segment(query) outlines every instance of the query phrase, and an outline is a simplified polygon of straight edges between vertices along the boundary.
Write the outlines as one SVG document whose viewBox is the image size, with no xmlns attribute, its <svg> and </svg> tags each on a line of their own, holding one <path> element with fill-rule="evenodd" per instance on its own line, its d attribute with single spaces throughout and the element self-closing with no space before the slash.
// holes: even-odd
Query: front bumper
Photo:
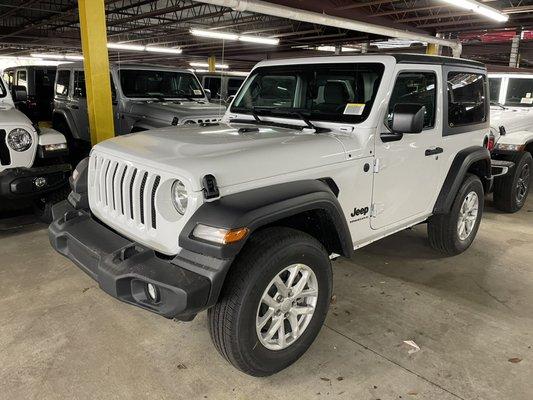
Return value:
<svg viewBox="0 0 533 400">
<path fill-rule="evenodd" d="M 199 312 L 212 305 L 219 289 L 219 278 L 224 276 L 231 261 L 215 259 L 183 250 L 178 256 L 171 258 L 158 256 L 155 252 L 129 240 L 111 230 L 93 218 L 88 211 L 74 209 L 67 201 L 54 208 L 55 220 L 49 227 L 49 237 L 53 248 L 71 260 L 99 284 L 100 288 L 110 295 L 122 301 L 156 313 L 168 318 L 175 318 L 183 320 L 190 320 Z M 147 288 L 148 283 L 154 284 L 158 291 L 157 301 L 151 300 Z M 57 212 L 63 215 L 56 219 Z"/>
<path fill-rule="evenodd" d="M 71 166 L 68 164 L 60 164 L 47 166 L 28 168 L 13 168 L 4 170 L 0 174 L 0 197 L 12 199 L 37 197 L 43 194 L 56 190 L 68 183 L 68 178 L 71 172 Z"/>
</svg>

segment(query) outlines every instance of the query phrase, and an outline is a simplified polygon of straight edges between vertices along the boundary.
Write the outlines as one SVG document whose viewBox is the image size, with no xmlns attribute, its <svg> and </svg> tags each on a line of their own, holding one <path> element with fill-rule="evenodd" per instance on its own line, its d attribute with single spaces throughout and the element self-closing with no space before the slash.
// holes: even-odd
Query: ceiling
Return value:
<svg viewBox="0 0 533 400">
<path fill-rule="evenodd" d="M 391 51 L 375 48 L 375 42 L 388 39 L 362 32 L 350 31 L 252 13 L 235 11 L 229 8 L 209 5 L 189 0 L 106 0 L 108 41 L 135 44 L 155 44 L 168 47 L 180 47 L 183 51 L 182 55 L 153 54 L 110 50 L 111 60 L 186 65 L 191 61 L 205 60 L 210 55 L 231 65 L 231 69 L 246 70 L 259 60 L 267 58 L 288 57 L 322 53 L 312 49 L 317 45 L 334 46 L 355 46 L 362 43 L 370 43 L 370 51 Z M 508 23 L 494 23 L 473 13 L 450 5 L 440 0 L 276 0 L 269 2 L 396 28 L 461 40 L 464 46 L 463 56 L 501 65 L 508 64 L 512 37 L 517 30 L 533 30 L 533 0 L 485 0 L 486 4 L 510 15 Z M 0 56 L 23 56 L 35 52 L 81 52 L 77 4 L 76 0 L 0 0 Z M 274 46 L 192 37 L 190 28 L 211 29 L 253 35 L 280 38 L 280 45 Z M 522 66 L 533 66 L 533 35 L 523 40 L 520 47 Z M 424 46 L 413 44 L 408 51 L 423 52 Z"/>
</svg>

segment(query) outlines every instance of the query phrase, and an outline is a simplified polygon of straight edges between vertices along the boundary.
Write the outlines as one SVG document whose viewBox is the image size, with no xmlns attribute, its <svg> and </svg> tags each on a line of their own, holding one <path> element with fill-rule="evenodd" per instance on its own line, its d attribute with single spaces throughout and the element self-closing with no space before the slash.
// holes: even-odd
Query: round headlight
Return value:
<svg viewBox="0 0 533 400">
<path fill-rule="evenodd" d="M 186 188 L 184 184 L 180 180 L 176 180 L 172 186 L 172 201 L 174 206 L 180 215 L 184 215 L 186 211 L 188 203 L 188 193 Z"/>
<path fill-rule="evenodd" d="M 8 134 L 7 139 L 8 146 L 12 149 L 18 152 L 24 151 L 30 148 L 32 144 L 32 138 L 30 133 L 24 129 L 18 128 L 13 130 Z"/>
</svg>

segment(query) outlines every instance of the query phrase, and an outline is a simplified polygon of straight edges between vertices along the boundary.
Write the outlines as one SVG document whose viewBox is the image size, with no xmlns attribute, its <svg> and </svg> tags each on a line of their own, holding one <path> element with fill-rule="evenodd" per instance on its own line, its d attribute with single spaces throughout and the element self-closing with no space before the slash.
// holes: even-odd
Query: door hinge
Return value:
<svg viewBox="0 0 533 400">
<path fill-rule="evenodd" d="M 377 215 L 377 211 L 375 203 L 373 203 L 372 205 L 371 203 L 370 216 L 371 218 L 375 218 Z"/>
<path fill-rule="evenodd" d="M 374 161 L 373 171 L 374 173 L 378 173 L 380 168 L 380 162 L 379 158 L 375 158 Z"/>
</svg>

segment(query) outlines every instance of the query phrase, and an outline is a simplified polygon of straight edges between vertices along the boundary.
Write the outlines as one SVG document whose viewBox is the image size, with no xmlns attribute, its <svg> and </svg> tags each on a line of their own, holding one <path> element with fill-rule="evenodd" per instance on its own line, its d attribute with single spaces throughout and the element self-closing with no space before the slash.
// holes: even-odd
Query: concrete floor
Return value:
<svg viewBox="0 0 533 400">
<path fill-rule="evenodd" d="M 334 264 L 336 301 L 317 340 L 305 356 L 289 369 L 271 378 L 255 379 L 234 370 L 214 350 L 207 333 L 205 312 L 190 323 L 177 323 L 116 301 L 99 290 L 91 279 L 49 247 L 45 226 L 37 224 L 6 230 L 0 234 L 0 399 L 7 399 L 270 399 L 473 399 L 533 399 L 533 198 L 523 210 L 515 215 L 499 214 L 489 207 L 474 246 L 465 254 L 452 258 L 442 258 L 428 247 L 424 227 L 403 232 L 361 250 L 354 262 L 339 261 Z M 410 355 L 403 340 L 414 340 L 422 349 Z"/>
</svg>

